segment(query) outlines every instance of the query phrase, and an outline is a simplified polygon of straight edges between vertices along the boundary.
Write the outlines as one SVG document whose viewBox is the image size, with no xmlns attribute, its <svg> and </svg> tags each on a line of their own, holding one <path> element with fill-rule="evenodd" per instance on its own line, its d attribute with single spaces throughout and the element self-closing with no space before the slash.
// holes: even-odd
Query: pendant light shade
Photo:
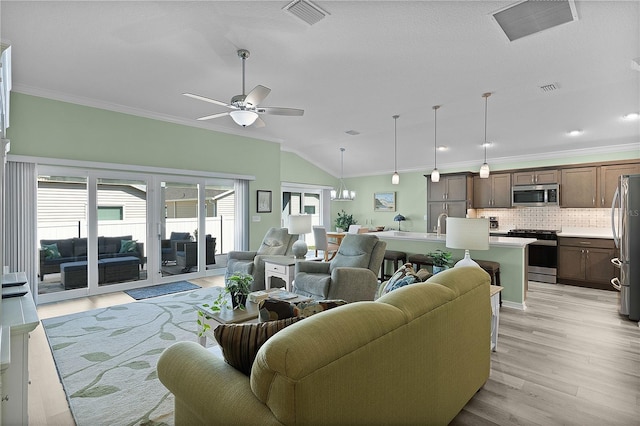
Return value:
<svg viewBox="0 0 640 426">
<path fill-rule="evenodd" d="M 434 114 L 434 168 L 431 174 L 431 182 L 439 182 L 440 174 L 437 168 L 437 110 L 441 107 L 438 105 L 433 106 Z"/>
<path fill-rule="evenodd" d="M 234 110 L 229 113 L 232 119 L 239 125 L 244 127 L 252 125 L 256 120 L 258 118 L 258 114 L 256 112 L 245 110 Z"/>
<path fill-rule="evenodd" d="M 488 98 L 492 94 L 489 92 L 482 95 L 485 99 L 485 111 L 484 134 L 484 162 L 481 167 L 479 172 L 480 178 L 488 178 L 490 173 L 489 165 L 488 165 L 486 157 L 486 152 L 488 144 L 487 137 L 487 116 L 488 102 Z"/>
<path fill-rule="evenodd" d="M 400 180 L 400 177 L 397 171 L 397 120 L 399 117 L 399 115 L 395 115 L 393 116 L 394 122 L 394 174 L 392 175 L 392 179 L 391 181 L 393 185 L 398 185 Z"/>
<path fill-rule="evenodd" d="M 349 191 L 346 186 L 343 179 L 343 159 L 345 148 L 340 148 L 341 154 L 341 167 L 340 182 L 338 186 L 335 190 L 331 190 L 330 195 L 332 201 L 353 201 L 356 195 L 355 191 Z"/>
</svg>

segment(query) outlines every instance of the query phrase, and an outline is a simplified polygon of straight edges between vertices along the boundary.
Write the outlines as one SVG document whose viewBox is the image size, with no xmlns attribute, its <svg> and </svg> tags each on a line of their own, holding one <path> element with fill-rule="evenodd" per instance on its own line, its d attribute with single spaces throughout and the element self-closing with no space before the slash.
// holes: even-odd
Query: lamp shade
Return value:
<svg viewBox="0 0 640 426">
<path fill-rule="evenodd" d="M 465 249 L 465 257 L 454 266 L 479 266 L 472 261 L 469 254 L 469 250 L 489 250 L 489 220 L 485 218 L 475 219 L 446 217 L 446 248 Z"/>
<path fill-rule="evenodd" d="M 289 218 L 289 223 L 288 230 L 290 234 L 306 234 L 312 231 L 312 215 L 290 215 Z"/>
<path fill-rule="evenodd" d="M 395 216 L 393 220 L 398 222 L 406 220 L 406 219 L 403 215 L 399 214 Z"/>
<path fill-rule="evenodd" d="M 258 114 L 256 112 L 245 110 L 234 110 L 229 113 L 233 120 L 239 125 L 244 127 L 252 125 L 256 120 L 258 118 Z"/>
</svg>

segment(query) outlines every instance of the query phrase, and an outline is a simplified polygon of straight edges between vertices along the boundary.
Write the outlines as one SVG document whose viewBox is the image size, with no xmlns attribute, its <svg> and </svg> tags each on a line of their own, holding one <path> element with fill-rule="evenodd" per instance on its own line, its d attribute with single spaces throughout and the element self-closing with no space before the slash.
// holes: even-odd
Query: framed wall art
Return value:
<svg viewBox="0 0 640 426">
<path fill-rule="evenodd" d="M 374 211 L 385 212 L 392 212 L 396 210 L 395 192 L 378 192 L 374 194 Z"/>
<path fill-rule="evenodd" d="M 257 190 L 257 213 L 268 213 L 272 212 L 272 191 L 264 190 Z"/>
</svg>

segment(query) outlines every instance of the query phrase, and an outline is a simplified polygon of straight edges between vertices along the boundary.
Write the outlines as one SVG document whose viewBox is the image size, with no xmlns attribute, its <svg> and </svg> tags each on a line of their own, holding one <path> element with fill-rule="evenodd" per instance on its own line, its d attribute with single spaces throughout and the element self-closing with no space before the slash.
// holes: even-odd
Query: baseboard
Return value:
<svg viewBox="0 0 640 426">
<path fill-rule="evenodd" d="M 510 308 L 524 311 L 525 309 L 526 311 L 526 305 L 524 302 L 522 303 L 507 301 L 503 299 L 502 303 L 502 307 Z"/>
</svg>

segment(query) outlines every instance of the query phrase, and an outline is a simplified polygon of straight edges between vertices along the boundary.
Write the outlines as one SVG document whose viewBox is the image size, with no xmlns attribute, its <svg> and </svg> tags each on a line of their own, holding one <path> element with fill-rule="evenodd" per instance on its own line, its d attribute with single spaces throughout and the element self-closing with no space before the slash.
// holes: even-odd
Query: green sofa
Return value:
<svg viewBox="0 0 640 426">
<path fill-rule="evenodd" d="M 223 425 L 236 424 L 285 425 L 398 424 L 447 425 L 489 378 L 490 366 L 490 330 L 491 312 L 489 290 L 490 276 L 480 268 L 465 267 L 451 269 L 433 276 L 424 283 L 416 283 L 391 292 L 374 301 L 356 302 L 332 309 L 302 320 L 277 333 L 260 347 L 249 378 L 194 342 L 177 342 L 162 353 L 157 366 L 159 379 L 175 396 L 175 425 Z"/>
</svg>

